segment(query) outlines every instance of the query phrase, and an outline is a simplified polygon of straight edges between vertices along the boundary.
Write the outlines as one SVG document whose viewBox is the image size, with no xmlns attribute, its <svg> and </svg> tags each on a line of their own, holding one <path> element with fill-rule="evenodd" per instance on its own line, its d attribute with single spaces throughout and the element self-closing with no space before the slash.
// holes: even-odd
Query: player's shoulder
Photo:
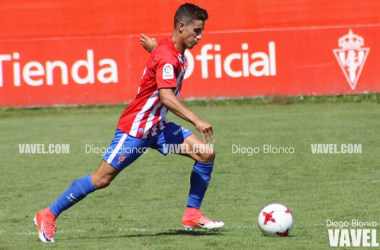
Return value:
<svg viewBox="0 0 380 250">
<path fill-rule="evenodd" d="M 157 61 L 162 60 L 167 60 L 172 61 L 177 59 L 178 55 L 177 51 L 173 48 L 175 46 L 174 45 L 170 38 L 168 38 L 163 40 L 162 40 L 153 51 L 154 55 L 153 54 L 154 57 Z"/>
<path fill-rule="evenodd" d="M 154 50 L 157 53 L 166 53 L 171 52 L 171 53 L 175 52 L 173 48 L 174 45 L 170 38 L 169 38 L 162 40 L 157 46 Z"/>
</svg>

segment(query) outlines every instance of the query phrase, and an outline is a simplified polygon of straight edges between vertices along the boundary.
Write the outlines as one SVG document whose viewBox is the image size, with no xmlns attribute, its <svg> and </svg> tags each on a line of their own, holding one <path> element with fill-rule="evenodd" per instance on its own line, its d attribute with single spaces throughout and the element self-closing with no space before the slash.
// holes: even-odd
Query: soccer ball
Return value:
<svg viewBox="0 0 380 250">
<path fill-rule="evenodd" d="M 293 216 L 289 209 L 285 206 L 277 203 L 273 203 L 266 206 L 262 209 L 258 217 L 258 224 L 261 231 L 265 236 L 276 237 L 283 237 L 288 236 L 291 231 L 293 227 Z"/>
</svg>

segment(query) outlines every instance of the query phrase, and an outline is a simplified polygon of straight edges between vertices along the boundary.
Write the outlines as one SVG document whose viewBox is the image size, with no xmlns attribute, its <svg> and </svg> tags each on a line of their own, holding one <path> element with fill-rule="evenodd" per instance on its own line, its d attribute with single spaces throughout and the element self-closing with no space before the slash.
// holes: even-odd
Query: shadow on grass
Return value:
<svg viewBox="0 0 380 250">
<path fill-rule="evenodd" d="M 169 231 L 154 233 L 144 233 L 140 232 L 137 234 L 120 235 L 95 237 L 98 239 L 122 238 L 130 238 L 147 237 L 168 236 L 181 236 L 179 235 L 188 236 L 222 236 L 223 234 L 223 230 L 204 231 L 198 230 L 200 231 L 196 231 L 176 230 L 169 230 Z M 88 239 L 88 237 L 78 237 L 84 239 Z"/>
</svg>

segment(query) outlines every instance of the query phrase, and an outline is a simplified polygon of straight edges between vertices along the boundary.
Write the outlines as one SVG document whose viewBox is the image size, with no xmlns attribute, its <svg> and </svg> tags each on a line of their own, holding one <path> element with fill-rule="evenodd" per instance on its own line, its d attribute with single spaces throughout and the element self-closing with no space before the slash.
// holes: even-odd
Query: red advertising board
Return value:
<svg viewBox="0 0 380 250">
<path fill-rule="evenodd" d="M 323 13 L 322 1 L 269 1 L 265 4 L 261 1 L 243 1 L 236 13 L 219 8 L 215 3 L 197 3 L 209 10 L 210 18 L 207 22 L 202 41 L 194 48 L 186 52 L 188 66 L 181 98 L 229 98 L 274 95 L 323 95 L 380 92 L 380 85 L 376 72 L 380 65 L 379 37 L 380 31 L 380 18 L 375 15 L 380 9 L 380 2 L 366 0 L 361 3 L 366 9 L 355 8 L 356 1 L 348 1 L 339 11 L 340 1 L 331 1 L 330 7 L 334 10 Z M 133 99 L 149 55 L 140 47 L 138 31 L 143 31 L 159 40 L 169 37 L 172 27 L 164 24 L 166 19 L 171 19 L 179 3 L 175 1 L 162 1 L 170 4 L 170 8 L 165 8 L 161 14 L 154 11 L 152 1 L 148 8 L 128 1 L 117 1 L 110 3 L 102 0 L 95 4 L 91 2 L 58 1 L 59 5 L 40 0 L 35 6 L 35 13 L 46 13 L 45 19 L 34 21 L 35 28 L 41 29 L 33 34 L 33 25 L 25 29 L 26 21 L 32 18 L 30 12 L 18 21 L 1 7 L 2 17 L 15 21 L 17 25 L 7 23 L 0 31 L 0 107 L 18 107 L 125 103 Z M 128 21 L 121 11 L 130 12 L 129 20 L 135 21 L 143 15 L 148 19 L 138 25 L 115 26 L 111 24 Z M 9 7 L 17 13 L 26 13 L 26 6 L 8 3 Z M 148 24 L 153 12 L 160 17 L 153 30 Z M 228 20 L 211 18 L 215 16 L 233 17 L 234 29 Z M 83 19 L 85 24 L 81 23 L 76 10 L 84 10 Z M 55 17 L 47 13 L 46 8 L 59 15 Z M 87 10 L 94 10 L 97 20 L 89 14 Z M 47 20 L 56 24 L 55 28 L 45 24 Z M 102 10 L 96 9 L 101 1 L 104 5 Z M 237 17 L 244 18 L 245 23 L 236 21 Z M 233 2 L 225 0 L 219 3 L 225 5 Z M 170 13 L 170 18 L 163 19 L 166 12 Z M 79 27 L 73 26 L 72 21 L 78 22 Z M 115 20 L 107 20 L 113 14 Z M 129 7 L 136 8 L 133 13 Z M 84 4 L 88 5 L 85 12 Z M 281 13 L 286 10 L 291 13 Z"/>
<path fill-rule="evenodd" d="M 109 104 L 125 102 L 131 99 L 131 94 L 122 95 L 126 93 L 136 92 L 135 85 L 125 84 L 131 82 L 131 74 L 126 74 L 131 64 L 128 60 L 130 38 L 113 38 L 101 39 L 91 38 L 89 39 L 71 39 L 47 40 L 19 41 L 1 43 L 2 51 L 0 55 L 0 98 L 2 106 L 14 106 L 18 107 L 25 106 L 68 105 L 105 103 Z"/>
</svg>

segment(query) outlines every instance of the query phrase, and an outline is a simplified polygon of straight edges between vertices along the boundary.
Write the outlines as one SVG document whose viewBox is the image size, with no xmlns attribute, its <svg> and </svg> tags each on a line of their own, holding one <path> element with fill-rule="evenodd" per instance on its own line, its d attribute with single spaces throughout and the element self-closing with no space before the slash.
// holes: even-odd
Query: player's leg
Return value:
<svg viewBox="0 0 380 250">
<path fill-rule="evenodd" d="M 192 158 L 195 162 L 190 179 L 190 192 L 186 210 L 182 222 L 183 226 L 187 229 L 192 229 L 195 227 L 200 227 L 208 229 L 220 228 L 224 226 L 223 222 L 214 221 L 207 218 L 200 212 L 200 208 L 211 177 L 211 173 L 214 165 L 215 154 L 212 146 L 204 143 L 190 131 L 173 123 L 169 123 L 167 127 L 161 133 L 157 141 L 157 145 L 150 145 L 165 155 L 168 153 L 175 153 Z"/>
<path fill-rule="evenodd" d="M 64 211 L 68 209 L 83 199 L 89 194 L 97 190 L 107 187 L 111 182 L 121 171 L 113 167 L 108 163 L 103 160 L 97 170 L 90 175 L 87 175 L 73 182 L 71 186 L 49 207 L 51 212 L 57 217 Z"/>
<path fill-rule="evenodd" d="M 111 182 L 111 181 L 122 171 L 112 166 L 104 160 L 103 159 L 100 165 L 97 170 L 90 175 L 91 177 L 92 182 L 94 186 L 95 190 L 101 189 L 107 187 Z"/>
<path fill-rule="evenodd" d="M 116 176 L 126 167 L 138 158 L 145 150 L 130 150 L 134 148 L 136 149 L 144 147 L 144 146 L 148 141 L 131 137 L 121 131 L 117 130 L 114 138 L 102 160 L 101 164 L 95 172 L 73 182 L 71 186 L 51 205 L 37 213 L 34 220 L 39 232 L 39 238 L 44 242 L 54 242 L 53 234 L 55 233 L 55 221 L 60 214 L 74 205 L 91 193 L 97 190 L 107 187 Z"/>
<path fill-rule="evenodd" d="M 64 211 L 68 209 L 83 199 L 89 194 L 97 190 L 108 186 L 111 181 L 115 178 L 120 171 L 116 169 L 109 164 L 103 160 L 97 170 L 93 174 L 84 176 L 84 177 L 74 181 L 71 185 L 53 204 L 37 213 L 34 219 L 34 221 L 38 228 L 39 234 L 39 238 L 44 242 L 54 242 L 53 236 L 56 229 L 55 222 L 59 215 Z"/>
<path fill-rule="evenodd" d="M 178 154 L 192 158 L 195 161 L 190 180 L 191 187 L 190 188 L 189 198 L 187 204 L 188 207 L 196 208 L 200 208 L 209 183 L 211 179 L 211 175 L 213 168 L 214 164 L 215 154 L 212 146 L 203 143 L 199 138 L 193 134 L 188 136 L 181 145 L 181 150 Z"/>
<path fill-rule="evenodd" d="M 183 150 L 180 154 L 191 158 L 195 160 L 195 162 L 190 179 L 190 190 L 186 208 L 182 220 L 182 224 L 186 230 L 191 230 L 198 227 L 208 229 L 216 229 L 224 226 L 224 222 L 211 220 L 205 216 L 199 211 L 208 186 L 211 179 L 211 175 L 214 164 L 215 154 L 211 145 L 203 143 L 200 139 L 193 134 L 185 138 L 184 142 L 181 145 Z"/>
</svg>

